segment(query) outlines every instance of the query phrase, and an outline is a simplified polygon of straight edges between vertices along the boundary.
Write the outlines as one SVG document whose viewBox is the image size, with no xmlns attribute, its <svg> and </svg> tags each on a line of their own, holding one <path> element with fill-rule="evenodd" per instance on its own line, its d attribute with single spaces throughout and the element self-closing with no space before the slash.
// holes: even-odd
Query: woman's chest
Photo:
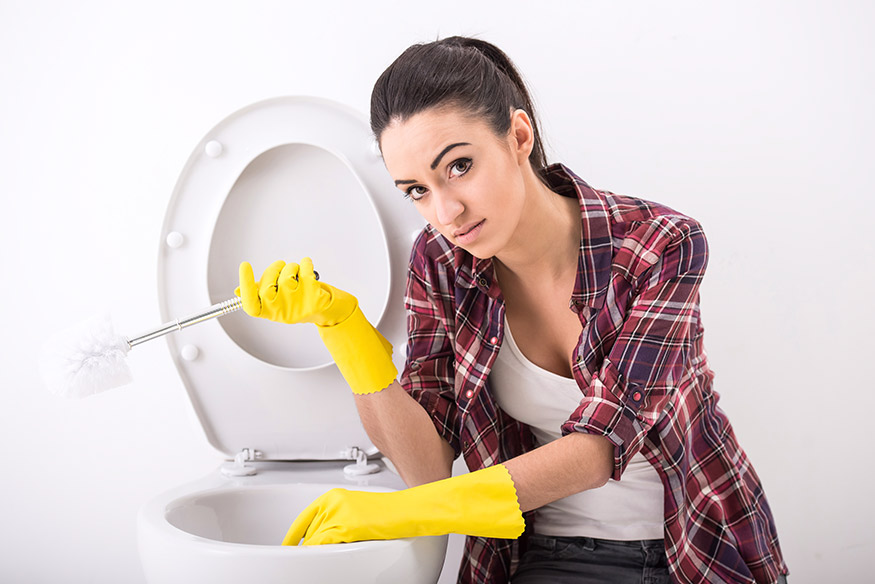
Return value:
<svg viewBox="0 0 875 584">
<path fill-rule="evenodd" d="M 546 292 L 537 301 L 523 302 L 518 298 L 506 304 L 506 316 L 516 344 L 525 357 L 534 364 L 555 374 L 570 378 L 572 374 L 573 353 L 583 330 L 579 315 L 570 309 L 568 296 L 555 294 L 548 296 Z"/>
</svg>

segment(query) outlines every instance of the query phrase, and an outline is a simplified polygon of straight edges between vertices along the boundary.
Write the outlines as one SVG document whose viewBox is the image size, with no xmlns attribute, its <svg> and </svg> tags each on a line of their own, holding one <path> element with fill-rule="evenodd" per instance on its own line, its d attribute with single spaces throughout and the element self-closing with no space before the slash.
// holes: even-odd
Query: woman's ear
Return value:
<svg viewBox="0 0 875 584">
<path fill-rule="evenodd" d="M 526 112 L 521 109 L 516 109 L 511 114 L 509 136 L 511 140 L 511 146 L 515 154 L 519 164 L 528 164 L 528 160 L 534 146 L 534 132 L 531 120 Z"/>
</svg>

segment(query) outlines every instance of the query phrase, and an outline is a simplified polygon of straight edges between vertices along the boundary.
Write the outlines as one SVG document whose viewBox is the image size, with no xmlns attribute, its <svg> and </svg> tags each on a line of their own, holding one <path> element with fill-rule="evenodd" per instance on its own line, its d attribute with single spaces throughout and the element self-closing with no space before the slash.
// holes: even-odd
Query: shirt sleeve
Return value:
<svg viewBox="0 0 875 584">
<path fill-rule="evenodd" d="M 561 427 L 564 435 L 575 431 L 606 436 L 615 446 L 614 479 L 618 480 L 632 456 L 640 450 L 646 435 L 664 412 L 665 407 L 689 373 L 699 331 L 698 289 L 707 265 L 708 255 L 707 241 L 700 225 L 690 218 L 660 217 L 630 233 L 615 256 L 612 268 L 614 272 L 604 306 L 593 324 L 595 336 L 603 342 L 613 342 L 578 407 Z"/>
<path fill-rule="evenodd" d="M 408 275 L 406 298 L 408 335 L 406 361 L 400 380 L 402 386 L 429 414 L 439 435 L 451 445 L 457 458 L 461 451 L 457 410 L 454 389 L 454 366 L 455 358 L 452 339 L 449 333 L 445 310 L 437 302 L 431 288 L 423 278 L 411 270 Z"/>
</svg>

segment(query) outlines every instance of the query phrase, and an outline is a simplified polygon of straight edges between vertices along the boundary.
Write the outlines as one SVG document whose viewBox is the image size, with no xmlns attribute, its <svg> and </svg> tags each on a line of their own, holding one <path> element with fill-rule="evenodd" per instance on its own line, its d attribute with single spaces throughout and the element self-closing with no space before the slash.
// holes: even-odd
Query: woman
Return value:
<svg viewBox="0 0 875 584">
<path fill-rule="evenodd" d="M 514 66 L 498 48 L 479 40 L 455 37 L 409 48 L 379 78 L 372 93 L 371 124 L 391 177 L 429 223 L 413 246 L 407 284 L 408 352 L 400 382 L 391 360 L 391 347 L 363 316 L 353 295 L 316 281 L 311 261 L 272 264 L 257 283 L 249 264 L 240 265 L 240 291 L 248 314 L 285 322 L 314 322 L 354 393 L 363 424 L 375 445 L 393 462 L 411 489 L 385 494 L 330 491 L 295 519 L 284 544 L 315 544 L 450 533 L 468 534 L 459 582 L 780 582 L 787 573 L 764 492 L 717 401 L 702 343 L 697 290 L 707 263 L 707 242 L 697 221 L 658 204 L 593 189 L 562 164 L 547 166 L 530 98 Z M 452 461 L 461 453 L 472 473 L 450 478 Z"/>
</svg>

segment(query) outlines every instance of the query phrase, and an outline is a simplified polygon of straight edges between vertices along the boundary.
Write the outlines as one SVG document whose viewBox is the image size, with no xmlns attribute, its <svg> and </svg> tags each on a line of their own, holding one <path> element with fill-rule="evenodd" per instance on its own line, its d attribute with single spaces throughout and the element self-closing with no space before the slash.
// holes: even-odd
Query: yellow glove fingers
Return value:
<svg viewBox="0 0 875 584">
<path fill-rule="evenodd" d="M 242 300 L 242 306 L 245 312 L 251 316 L 256 317 L 261 314 L 261 304 L 258 292 L 258 288 L 255 282 L 252 267 L 248 262 L 242 262 L 239 266 L 239 285 L 235 292 Z"/>
<path fill-rule="evenodd" d="M 278 289 L 278 281 L 279 275 L 285 265 L 285 261 L 279 260 L 274 262 L 264 271 L 258 284 L 259 288 L 259 295 L 263 302 L 272 302 L 276 297 Z"/>
<path fill-rule="evenodd" d="M 282 542 L 282 546 L 297 546 L 301 540 L 306 534 L 308 529 L 319 511 L 319 507 L 320 497 L 303 510 L 294 521 L 288 530 Z"/>
<path fill-rule="evenodd" d="M 335 488 L 325 493 L 318 498 L 296 518 L 284 541 L 294 546 L 298 540 L 305 546 L 330 544 L 369 540 L 389 539 L 407 536 L 397 534 L 395 525 L 399 518 L 385 512 L 386 505 L 391 506 L 391 496 L 396 493 L 374 493 Z M 409 517 L 405 517 L 400 523 L 409 524 Z"/>
<path fill-rule="evenodd" d="M 355 528 L 356 520 L 346 515 L 347 508 L 344 502 L 356 493 L 340 488 L 334 488 L 320 496 L 299 514 L 288 531 L 283 541 L 283 545 L 314 545 L 355 541 L 355 539 L 350 539 L 347 533 L 347 528 Z"/>
<path fill-rule="evenodd" d="M 294 290 L 297 286 L 300 269 L 299 265 L 294 263 L 289 263 L 283 268 L 279 275 L 278 280 L 279 284 L 285 286 L 290 286 L 290 290 Z"/>
<path fill-rule="evenodd" d="M 247 263 L 241 264 L 239 294 L 244 301 L 244 307 L 249 315 L 290 324 L 307 322 L 323 326 L 332 326 L 345 320 L 351 315 L 357 306 L 357 299 L 347 292 L 319 282 L 312 261 L 308 256 L 301 260 L 301 264 L 287 264 L 282 260 L 274 262 L 264 271 L 260 280 L 255 282 L 252 275 L 251 266 Z"/>
<path fill-rule="evenodd" d="M 311 257 L 305 257 L 301 259 L 300 268 L 300 277 L 303 279 L 311 279 L 315 280 L 315 272 L 313 263 Z"/>
<path fill-rule="evenodd" d="M 336 543 L 344 543 L 350 541 L 343 526 L 338 526 L 336 514 L 338 510 L 338 506 L 332 506 L 326 502 L 323 502 L 318 512 L 308 527 L 302 541 L 302 545 L 306 546 Z"/>
</svg>

